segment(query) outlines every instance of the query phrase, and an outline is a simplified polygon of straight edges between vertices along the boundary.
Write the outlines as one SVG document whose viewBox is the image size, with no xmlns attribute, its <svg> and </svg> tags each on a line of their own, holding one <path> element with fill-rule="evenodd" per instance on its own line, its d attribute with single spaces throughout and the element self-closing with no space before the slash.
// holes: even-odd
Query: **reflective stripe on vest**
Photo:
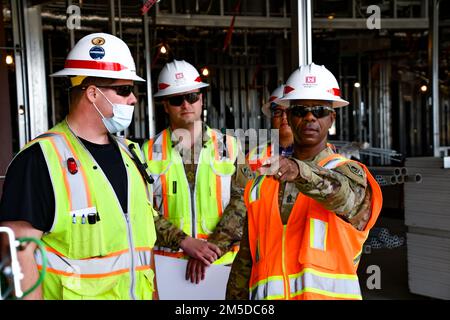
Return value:
<svg viewBox="0 0 450 320">
<path fill-rule="evenodd" d="M 167 144 L 172 142 L 168 136 L 168 130 L 163 130 L 162 132 L 152 139 L 148 141 L 147 156 L 148 160 L 160 161 L 165 164 L 165 168 L 159 172 L 159 179 L 155 179 L 153 186 L 153 191 L 162 195 L 167 195 L 168 193 L 168 188 L 166 176 L 165 174 L 171 166 L 172 162 L 166 163 L 167 159 L 167 150 L 168 152 Z M 160 200 L 162 203 L 155 203 L 160 211 L 162 211 L 164 217 L 167 219 L 169 215 L 168 203 L 167 199 L 162 196 Z M 163 206 L 161 210 L 161 205 Z"/>
<path fill-rule="evenodd" d="M 284 298 L 284 287 L 283 276 L 272 276 L 259 282 L 254 286 L 250 290 L 250 300 L 276 299 L 280 299 Z"/>
<path fill-rule="evenodd" d="M 323 250 L 321 251 L 326 251 L 326 245 L 328 229 L 328 223 L 318 219 L 311 218 L 310 221 L 310 247 L 316 249 Z"/>
<path fill-rule="evenodd" d="M 313 269 L 305 268 L 303 271 L 289 276 L 289 283 L 291 299 L 306 292 L 316 293 L 333 298 L 356 299 L 361 300 L 362 298 L 359 286 L 358 277 L 353 275 L 343 275 L 319 272 Z M 273 276 L 259 282 L 250 289 L 250 300 L 260 300 L 267 299 L 269 300 L 285 298 L 284 293 L 284 289 L 283 276 Z"/>
<path fill-rule="evenodd" d="M 290 290 L 291 298 L 307 292 L 316 293 L 334 298 L 355 299 L 362 299 L 357 275 L 337 274 L 333 274 L 320 272 L 310 268 L 305 268 L 299 274 L 289 275 Z"/>
<path fill-rule="evenodd" d="M 51 250 L 46 250 L 46 252 L 48 263 L 47 268 L 47 272 L 61 275 L 85 278 L 99 278 L 117 275 L 123 273 L 129 272 L 131 258 L 129 250 L 124 250 L 102 257 L 86 259 L 69 259 Z M 150 248 L 135 248 L 134 254 L 136 263 L 135 270 L 150 269 L 152 249 Z M 40 251 L 36 251 L 35 258 L 39 269 L 42 269 L 42 257 Z"/>
<path fill-rule="evenodd" d="M 362 299 L 357 276 L 349 275 L 326 274 L 306 267 L 302 272 L 293 275 L 289 275 L 290 294 L 292 298 L 307 292 L 315 293 L 335 298 Z M 261 281 L 250 289 L 250 300 L 277 299 L 281 299 L 285 298 L 283 276 L 273 276 Z"/>
<path fill-rule="evenodd" d="M 317 163 L 324 168 L 329 169 L 334 169 L 352 160 L 350 160 L 338 154 L 333 154 L 318 162 L 320 163 Z"/>
<path fill-rule="evenodd" d="M 265 177 L 264 175 L 260 175 L 254 179 L 254 182 L 251 189 L 250 196 L 249 201 L 250 199 L 250 203 L 255 201 L 259 199 L 260 197 L 260 191 L 262 183 L 263 182 Z"/>
<path fill-rule="evenodd" d="M 63 173 L 67 192 L 70 203 L 69 206 L 70 210 L 70 214 L 79 217 L 84 214 L 91 213 L 93 209 L 91 196 L 89 187 L 84 169 L 81 165 L 75 152 L 63 133 L 53 132 L 49 132 L 38 137 L 36 140 L 45 139 L 50 141 L 62 165 L 62 167 L 66 169 Z M 67 160 L 71 158 L 76 161 L 78 171 L 75 175 L 70 173 L 67 167 Z"/>
</svg>

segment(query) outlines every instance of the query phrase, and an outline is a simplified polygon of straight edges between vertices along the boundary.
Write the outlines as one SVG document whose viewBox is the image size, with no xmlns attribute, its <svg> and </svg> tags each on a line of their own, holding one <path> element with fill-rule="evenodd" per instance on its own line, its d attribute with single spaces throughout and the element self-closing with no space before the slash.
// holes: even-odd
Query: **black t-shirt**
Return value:
<svg viewBox="0 0 450 320">
<path fill-rule="evenodd" d="M 13 161 L 8 169 L 3 188 L 2 198 L 0 202 L 0 221 L 14 221 L 21 220 L 29 222 L 34 228 L 46 232 L 50 230 L 54 220 L 55 208 L 55 201 L 53 189 L 47 165 L 40 145 L 36 143 L 19 154 Z M 113 143 L 102 145 L 95 144 L 80 138 L 82 142 L 100 166 L 97 170 L 101 168 L 110 182 L 118 198 L 124 212 L 127 212 L 127 176 L 124 164 L 118 147 Z"/>
</svg>

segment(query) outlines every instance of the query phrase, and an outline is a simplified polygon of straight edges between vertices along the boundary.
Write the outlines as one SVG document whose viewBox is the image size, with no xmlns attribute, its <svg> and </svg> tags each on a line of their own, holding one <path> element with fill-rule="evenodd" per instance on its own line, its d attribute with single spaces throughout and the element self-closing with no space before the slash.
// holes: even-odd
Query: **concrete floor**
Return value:
<svg viewBox="0 0 450 320">
<path fill-rule="evenodd" d="M 391 249 L 384 248 L 380 249 L 372 249 L 366 246 L 359 265 L 358 272 L 363 298 L 365 300 L 428 300 L 432 298 L 410 293 L 408 285 L 407 256 L 407 244 L 403 246 Z M 404 224 L 404 220 L 386 217 L 381 216 L 374 227 L 383 227 L 389 229 L 390 234 L 406 237 L 407 228 Z M 367 269 L 372 265 L 378 266 L 380 271 L 380 279 L 381 288 L 369 289 L 366 282 L 373 283 L 372 279 L 375 272 Z"/>
</svg>

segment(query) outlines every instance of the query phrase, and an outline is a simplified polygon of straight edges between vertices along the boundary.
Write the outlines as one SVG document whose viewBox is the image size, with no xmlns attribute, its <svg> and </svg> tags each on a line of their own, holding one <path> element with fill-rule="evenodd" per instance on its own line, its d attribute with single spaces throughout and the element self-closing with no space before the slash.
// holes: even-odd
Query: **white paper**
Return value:
<svg viewBox="0 0 450 320">
<path fill-rule="evenodd" d="M 226 287 L 231 267 L 220 265 L 210 265 L 206 270 L 205 279 L 198 284 L 193 283 L 185 279 L 187 260 L 158 255 L 156 253 L 155 258 L 156 276 L 158 289 L 159 299 L 164 300 L 225 300 Z"/>
</svg>

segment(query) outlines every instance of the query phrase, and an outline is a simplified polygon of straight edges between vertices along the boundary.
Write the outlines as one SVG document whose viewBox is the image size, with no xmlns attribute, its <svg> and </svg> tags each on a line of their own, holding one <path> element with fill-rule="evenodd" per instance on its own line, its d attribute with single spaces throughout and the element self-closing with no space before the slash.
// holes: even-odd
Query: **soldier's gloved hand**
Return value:
<svg viewBox="0 0 450 320">
<path fill-rule="evenodd" d="M 206 241 L 198 239 L 193 238 L 189 236 L 180 242 L 180 247 L 185 253 L 191 257 L 199 260 L 208 266 L 216 260 L 221 256 L 221 252 L 219 248 L 215 245 Z"/>
<path fill-rule="evenodd" d="M 201 281 L 205 279 L 206 269 L 207 265 L 206 265 L 201 261 L 193 258 L 189 258 L 186 270 L 186 280 L 190 279 L 191 283 L 195 283 L 197 284 Z"/>
<path fill-rule="evenodd" d="M 258 170 L 259 173 L 263 175 L 273 175 L 275 179 L 282 181 L 289 181 L 289 182 L 293 181 L 298 177 L 300 172 L 298 164 L 295 161 L 288 158 L 277 155 L 278 156 L 273 156 L 267 159 L 263 164 Z"/>
</svg>

